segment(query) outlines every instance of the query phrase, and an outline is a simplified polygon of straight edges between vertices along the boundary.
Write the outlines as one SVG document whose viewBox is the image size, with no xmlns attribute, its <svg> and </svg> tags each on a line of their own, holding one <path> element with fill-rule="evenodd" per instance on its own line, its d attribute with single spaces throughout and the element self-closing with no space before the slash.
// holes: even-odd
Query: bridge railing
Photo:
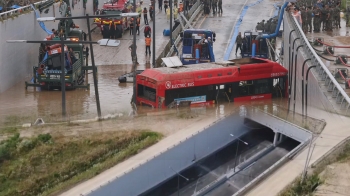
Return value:
<svg viewBox="0 0 350 196">
<path fill-rule="evenodd" d="M 307 55 L 311 60 L 312 64 L 316 66 L 316 72 L 326 86 L 329 93 L 331 93 L 332 98 L 336 100 L 334 101 L 339 105 L 341 110 L 345 110 L 345 114 L 349 112 L 350 103 L 350 99 L 346 92 L 344 90 L 339 84 L 318 55 L 317 54 L 309 42 L 297 21 L 295 17 L 293 17 L 290 13 L 286 12 L 285 11 L 284 16 L 284 17 L 288 19 L 293 27 L 294 30 L 297 35 L 304 46 L 304 50 Z"/>
<path fill-rule="evenodd" d="M 27 5 L 16 9 L 14 9 L 4 12 L 0 13 L 0 20 L 7 20 L 7 19 L 15 17 L 25 12 L 32 11 L 34 10 L 32 9 L 31 5 Z M 45 0 L 38 2 L 34 3 L 34 7 L 38 7 L 40 5 L 49 1 L 52 1 L 50 0 Z"/>
<path fill-rule="evenodd" d="M 174 53 L 175 49 L 174 47 L 175 45 L 176 46 L 180 43 L 181 39 L 180 34 L 183 30 L 182 26 L 180 24 L 172 33 L 172 37 L 174 40 L 174 45 L 173 47 L 169 48 L 171 44 L 169 39 L 169 41 L 167 44 L 165 48 L 156 60 L 156 67 L 163 65 L 161 58 L 173 56 L 171 55 Z M 187 16 L 191 16 L 189 20 L 188 20 L 191 24 L 197 16 L 202 10 L 203 6 L 200 1 L 197 1 L 188 12 Z M 188 26 L 188 24 L 186 24 L 185 27 L 186 29 Z"/>
</svg>

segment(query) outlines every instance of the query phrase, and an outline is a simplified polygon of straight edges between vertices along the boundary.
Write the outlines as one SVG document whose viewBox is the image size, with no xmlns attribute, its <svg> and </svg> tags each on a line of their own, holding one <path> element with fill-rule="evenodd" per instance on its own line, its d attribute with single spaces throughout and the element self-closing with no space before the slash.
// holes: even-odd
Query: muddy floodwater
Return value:
<svg viewBox="0 0 350 196">
<path fill-rule="evenodd" d="M 62 120 L 61 116 L 62 110 L 62 96 L 61 91 L 43 91 L 39 88 L 29 87 L 25 91 L 25 85 L 23 80 L 6 91 L 0 94 L 0 117 L 1 121 L 11 120 L 8 118 L 20 117 L 25 120 L 25 119 L 32 120 L 41 117 L 50 121 L 58 121 Z M 132 109 L 130 102 L 132 97 L 133 89 L 133 83 L 119 83 L 118 78 L 119 76 L 132 70 L 132 65 L 105 65 L 103 66 L 98 66 L 98 85 L 102 115 L 105 115 L 113 113 L 119 113 L 128 114 Z M 88 73 L 88 81 L 90 84 L 90 90 L 82 89 L 71 90 L 66 92 L 66 101 L 67 115 L 70 120 L 93 118 L 97 116 L 96 102 L 93 81 L 92 73 Z M 136 69 L 145 69 L 145 65 L 141 65 Z M 30 77 L 25 80 L 30 82 Z"/>
</svg>

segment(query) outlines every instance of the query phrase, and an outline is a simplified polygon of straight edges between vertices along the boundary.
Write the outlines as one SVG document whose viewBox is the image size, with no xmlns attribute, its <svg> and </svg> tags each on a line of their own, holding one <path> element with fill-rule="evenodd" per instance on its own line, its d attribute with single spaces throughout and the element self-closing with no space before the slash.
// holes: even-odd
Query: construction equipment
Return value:
<svg viewBox="0 0 350 196">
<path fill-rule="evenodd" d="M 347 56 L 345 55 L 338 55 L 336 58 L 335 63 L 338 64 L 347 64 L 348 60 Z"/>
<path fill-rule="evenodd" d="M 350 78 L 347 76 L 349 76 L 349 72 L 347 68 L 336 68 L 334 73 L 334 77 L 338 82 L 339 84 L 343 84 L 345 85 L 345 89 L 349 89 L 350 87 Z"/>
<path fill-rule="evenodd" d="M 269 49 L 265 38 L 261 37 L 262 33 L 259 32 L 245 31 L 244 34 L 242 46 L 242 53 L 241 51 L 242 58 L 248 57 L 252 57 L 253 53 L 253 46 L 255 43 L 255 49 L 254 54 L 255 52 L 255 57 L 265 58 L 269 58 Z"/>
<path fill-rule="evenodd" d="M 87 66 L 83 66 L 85 61 L 87 65 L 86 59 L 88 54 L 88 48 L 86 48 L 81 44 L 75 43 L 73 41 L 86 40 L 86 34 L 81 30 L 73 29 L 80 26 L 75 25 L 72 19 L 60 19 L 57 30 L 53 34 L 46 37 L 46 40 L 69 40 L 73 42 L 72 44 L 68 44 L 64 46 L 64 51 L 62 51 L 61 44 L 40 44 L 39 51 L 38 65 L 33 66 L 33 77 L 31 82 L 25 82 L 26 90 L 28 86 L 38 87 L 47 90 L 61 89 L 61 67 L 63 63 L 61 60 L 61 54 L 64 53 L 65 59 L 65 83 L 67 89 L 84 88 L 89 88 L 89 84 L 84 85 L 85 70 L 91 70 L 91 67 Z M 62 17 L 71 17 L 71 13 L 69 0 L 60 0 L 59 11 Z M 57 1 L 47 1 L 39 7 L 39 11 L 46 9 Z"/>
<path fill-rule="evenodd" d="M 129 28 L 128 23 L 128 17 L 118 16 L 117 17 L 95 18 L 94 20 L 94 24 L 95 24 L 101 29 L 101 33 L 104 39 L 105 38 L 110 38 L 111 36 L 117 38 L 121 38 L 124 32 L 125 31 Z M 97 11 L 96 15 L 109 15 L 116 14 L 127 13 L 131 12 L 132 5 L 130 1 L 128 0 L 112 0 L 105 3 L 104 4 L 102 9 Z M 112 36 L 110 30 L 110 25 L 115 25 L 115 33 L 114 31 Z"/>
</svg>

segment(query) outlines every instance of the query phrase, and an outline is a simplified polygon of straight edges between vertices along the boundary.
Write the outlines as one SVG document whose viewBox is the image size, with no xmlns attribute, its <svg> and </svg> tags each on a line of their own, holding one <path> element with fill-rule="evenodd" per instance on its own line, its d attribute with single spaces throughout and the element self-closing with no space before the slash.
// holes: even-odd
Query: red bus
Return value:
<svg viewBox="0 0 350 196">
<path fill-rule="evenodd" d="M 166 67 L 148 69 L 136 76 L 137 100 L 137 104 L 145 104 L 157 108 L 164 108 L 176 105 L 183 101 L 191 102 L 191 104 L 209 105 L 215 103 L 219 100 L 224 100 L 233 102 L 240 101 L 245 101 L 267 99 L 274 97 L 287 97 L 288 94 L 287 89 L 287 69 L 275 62 L 266 59 L 258 58 L 245 58 L 241 59 L 230 60 L 226 63 L 209 63 L 197 64 L 172 68 Z"/>
</svg>

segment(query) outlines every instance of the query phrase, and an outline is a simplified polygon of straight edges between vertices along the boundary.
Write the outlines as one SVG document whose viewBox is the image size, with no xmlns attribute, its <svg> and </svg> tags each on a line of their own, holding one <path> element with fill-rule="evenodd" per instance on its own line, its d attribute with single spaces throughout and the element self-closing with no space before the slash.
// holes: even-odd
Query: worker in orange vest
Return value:
<svg viewBox="0 0 350 196">
<path fill-rule="evenodd" d="M 138 17 L 136 23 L 136 30 L 138 36 L 140 32 L 140 17 Z"/>
<path fill-rule="evenodd" d="M 151 39 L 149 35 L 147 35 L 146 39 L 145 37 L 146 50 L 145 54 L 147 57 L 147 50 L 149 53 L 150 56 L 151 54 L 151 50 L 150 49 L 151 43 Z"/>
</svg>

